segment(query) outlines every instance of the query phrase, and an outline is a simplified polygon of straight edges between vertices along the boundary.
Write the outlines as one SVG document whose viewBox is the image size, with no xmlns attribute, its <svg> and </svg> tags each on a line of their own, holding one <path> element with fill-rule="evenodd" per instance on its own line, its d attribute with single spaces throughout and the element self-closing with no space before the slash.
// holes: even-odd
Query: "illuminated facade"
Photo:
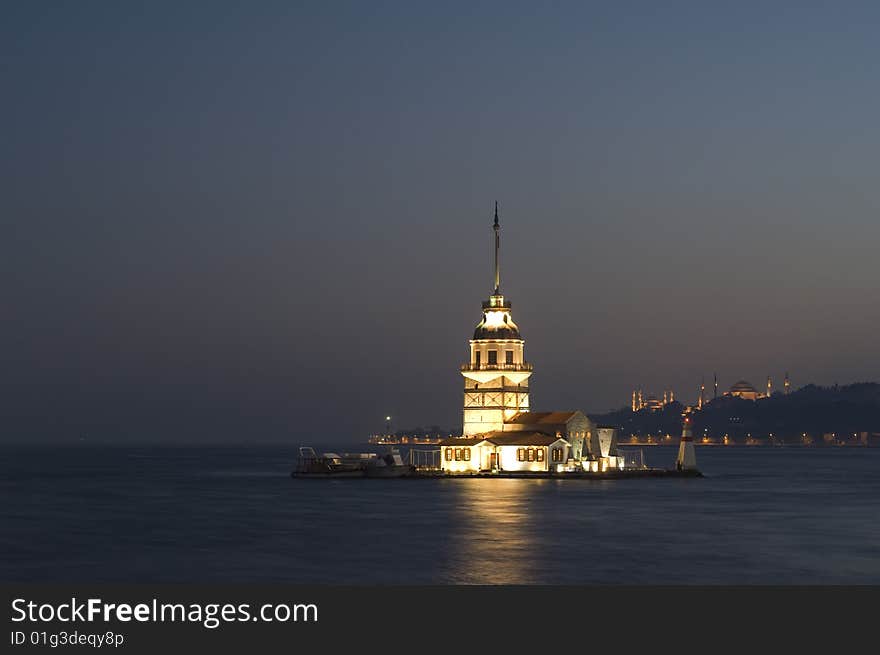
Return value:
<svg viewBox="0 0 880 655">
<path fill-rule="evenodd" d="M 618 428 L 614 426 L 598 426 L 593 429 L 594 436 L 594 444 L 592 452 L 600 459 L 607 458 L 615 458 L 619 456 L 618 447 Z"/>
<path fill-rule="evenodd" d="M 570 447 L 569 455 L 577 460 L 600 453 L 600 445 L 592 422 L 581 411 L 558 411 L 556 412 L 522 412 L 507 420 L 502 427 L 503 433 L 524 432 L 539 432 L 565 439 Z"/>
<path fill-rule="evenodd" d="M 483 315 L 469 343 L 470 360 L 460 367 L 464 382 L 463 422 L 462 436 L 441 440 L 441 470 L 451 474 L 473 474 L 483 472 L 520 472 L 605 471 L 625 466 L 617 452 L 616 430 L 597 431 L 588 417 L 579 411 L 534 412 L 529 410 L 529 381 L 533 367 L 524 359 L 524 341 L 511 315 L 511 305 L 500 292 L 500 229 L 496 204 L 493 228 L 495 235 L 495 272 L 493 293 L 482 304 Z"/>
<path fill-rule="evenodd" d="M 495 272 L 493 293 L 482 304 L 482 317 L 470 342 L 470 361 L 460 367 L 464 381 L 463 436 L 469 436 L 502 430 L 505 421 L 529 409 L 529 379 L 532 373 L 532 366 L 524 359 L 524 341 L 511 315 L 511 303 L 501 294 L 499 256 L 500 252 L 500 228 L 496 203 L 493 229 L 495 234 Z"/>
<path fill-rule="evenodd" d="M 441 442 L 441 469 L 449 473 L 476 473 L 482 471 L 530 472 L 548 472 L 566 464 L 570 457 L 570 443 L 561 437 L 540 432 L 491 432 L 486 434 L 473 437 L 447 439 Z"/>
</svg>

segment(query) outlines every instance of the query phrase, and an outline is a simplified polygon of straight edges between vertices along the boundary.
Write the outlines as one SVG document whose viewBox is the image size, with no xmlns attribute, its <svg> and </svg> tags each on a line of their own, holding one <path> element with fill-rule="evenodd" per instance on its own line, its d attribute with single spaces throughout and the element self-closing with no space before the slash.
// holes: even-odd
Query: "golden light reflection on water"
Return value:
<svg viewBox="0 0 880 655">
<path fill-rule="evenodd" d="M 454 520 L 461 526 L 453 534 L 449 546 L 449 582 L 463 584 L 533 584 L 540 580 L 541 555 L 538 551 L 534 536 L 539 529 L 540 518 L 529 505 L 528 500 L 537 492 L 536 485 L 548 484 L 545 480 L 499 479 L 456 480 L 452 496 Z"/>
</svg>

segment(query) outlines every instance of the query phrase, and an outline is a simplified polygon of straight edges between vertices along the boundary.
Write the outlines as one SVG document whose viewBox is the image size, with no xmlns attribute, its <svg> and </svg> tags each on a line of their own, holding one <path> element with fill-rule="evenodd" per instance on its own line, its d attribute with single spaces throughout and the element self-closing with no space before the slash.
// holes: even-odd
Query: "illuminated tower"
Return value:
<svg viewBox="0 0 880 655">
<path fill-rule="evenodd" d="M 639 389 L 638 394 L 638 406 L 641 410 L 644 406 L 643 393 L 641 389 Z"/>
<path fill-rule="evenodd" d="M 533 367 L 524 360 L 524 342 L 517 326 L 511 318 L 511 305 L 500 292 L 500 227 L 496 202 L 493 228 L 495 237 L 494 291 L 482 305 L 482 319 L 476 327 L 473 337 L 470 341 L 470 361 L 460 367 L 464 382 L 463 436 L 502 430 L 504 422 L 520 412 L 529 410 L 529 389 L 528 382 Z"/>
<path fill-rule="evenodd" d="M 676 469 L 680 471 L 687 470 L 697 470 L 696 461 L 692 433 L 692 420 L 689 414 L 685 413 L 683 417 L 682 432 L 679 451 L 676 462 Z"/>
<path fill-rule="evenodd" d="M 674 402 L 674 391 L 671 389 L 670 388 L 669 395 L 669 402 L 672 403 Z"/>
<path fill-rule="evenodd" d="M 698 401 L 698 409 L 702 409 L 705 402 L 705 384 L 701 380 L 700 391 Z"/>
<path fill-rule="evenodd" d="M 771 376 L 768 375 L 767 379 L 766 388 L 766 397 L 768 398 L 771 396 L 772 386 Z"/>
<path fill-rule="evenodd" d="M 713 399 L 717 399 L 718 387 L 717 373 L 715 373 L 714 376 L 714 384 Z"/>
<path fill-rule="evenodd" d="M 635 412 L 637 411 L 637 395 L 635 390 L 633 390 L 632 393 L 632 411 Z"/>
<path fill-rule="evenodd" d="M 784 384 L 784 394 L 787 395 L 790 393 L 790 381 L 788 372 L 786 371 L 785 375 Z"/>
</svg>

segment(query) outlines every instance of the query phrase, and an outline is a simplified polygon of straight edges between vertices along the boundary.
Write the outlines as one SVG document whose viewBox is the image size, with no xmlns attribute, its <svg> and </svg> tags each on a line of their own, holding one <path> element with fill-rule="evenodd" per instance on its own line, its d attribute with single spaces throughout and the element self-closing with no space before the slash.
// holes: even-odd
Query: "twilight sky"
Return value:
<svg viewBox="0 0 880 655">
<path fill-rule="evenodd" d="M 438 2 L 362 3 L 303 2 L 5 3 L 0 13 L 0 222 L 0 299 L 0 439 L 218 441 L 320 441 L 317 435 L 358 438 L 383 427 L 386 412 L 398 427 L 434 423 L 460 427 L 461 379 L 458 369 L 491 284 L 490 231 L 493 202 L 502 205 L 502 286 L 526 341 L 535 409 L 602 411 L 627 404 L 633 385 L 693 402 L 701 379 L 717 371 L 723 388 L 743 377 L 760 386 L 768 373 L 779 383 L 788 369 L 794 385 L 879 380 L 880 272 L 876 253 L 880 244 L 880 5 L 874 2 L 615 2 L 586 3 Z"/>
</svg>

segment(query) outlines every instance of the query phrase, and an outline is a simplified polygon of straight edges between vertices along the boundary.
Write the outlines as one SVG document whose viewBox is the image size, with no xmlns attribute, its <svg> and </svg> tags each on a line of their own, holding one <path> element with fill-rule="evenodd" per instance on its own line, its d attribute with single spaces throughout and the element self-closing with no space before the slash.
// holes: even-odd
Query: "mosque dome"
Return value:
<svg viewBox="0 0 880 655">
<path fill-rule="evenodd" d="M 757 389 L 747 381 L 741 380 L 730 387 L 729 392 L 734 395 L 742 394 L 744 393 L 753 394 L 757 393 Z"/>
<path fill-rule="evenodd" d="M 733 385 L 725 395 L 753 401 L 763 397 L 752 384 L 744 380 L 740 380 Z"/>
</svg>

